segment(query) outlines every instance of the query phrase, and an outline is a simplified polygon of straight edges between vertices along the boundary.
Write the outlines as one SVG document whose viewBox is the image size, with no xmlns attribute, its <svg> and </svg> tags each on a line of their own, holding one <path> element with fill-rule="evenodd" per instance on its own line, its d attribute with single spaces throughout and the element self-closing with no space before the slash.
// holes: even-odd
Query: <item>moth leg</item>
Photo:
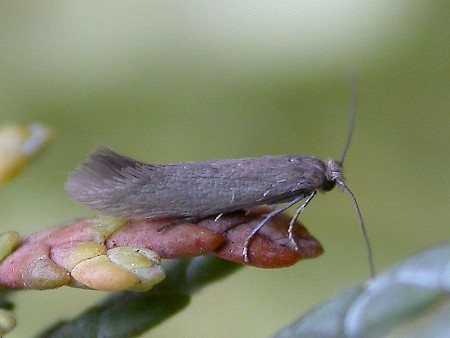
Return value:
<svg viewBox="0 0 450 338">
<path fill-rule="evenodd" d="M 225 213 L 221 213 L 215 217 L 214 222 L 217 222 L 224 214 Z"/>
<path fill-rule="evenodd" d="M 157 231 L 160 232 L 169 227 L 185 223 L 196 223 L 203 219 L 203 217 L 187 217 L 183 218 L 177 219 L 166 224 L 159 228 Z"/>
<path fill-rule="evenodd" d="M 205 218 L 207 217 L 198 217 L 192 216 L 190 217 L 186 217 L 174 220 L 164 225 L 157 230 L 158 232 L 162 231 L 167 228 L 172 226 L 177 225 L 184 223 L 194 223 L 194 224 L 199 222 Z M 226 213 L 221 213 L 214 218 L 214 222 L 216 222 Z"/>
<path fill-rule="evenodd" d="M 242 255 L 245 263 L 249 263 L 248 250 L 249 245 L 252 239 L 270 220 L 274 217 L 283 212 L 292 206 L 296 204 L 305 198 L 305 197 L 306 196 L 302 195 L 297 197 L 282 208 L 275 210 L 266 215 L 262 222 L 256 227 L 251 232 L 246 239 L 244 243 Z"/>
<path fill-rule="evenodd" d="M 294 238 L 293 231 L 295 223 L 300 214 L 301 214 L 309 203 L 313 198 L 316 195 L 317 191 L 313 191 L 306 199 L 304 203 L 297 209 L 289 224 L 288 233 L 289 238 L 292 243 L 293 243 L 296 251 L 299 251 L 298 245 L 295 239 Z"/>
</svg>

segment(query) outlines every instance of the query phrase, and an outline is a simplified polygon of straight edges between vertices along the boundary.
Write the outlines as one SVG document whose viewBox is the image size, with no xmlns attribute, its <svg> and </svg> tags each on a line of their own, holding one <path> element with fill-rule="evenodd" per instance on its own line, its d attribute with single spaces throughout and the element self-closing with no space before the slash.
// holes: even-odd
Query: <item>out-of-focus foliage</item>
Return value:
<svg viewBox="0 0 450 338">
<path fill-rule="evenodd" d="M 449 298 L 450 290 L 450 244 L 435 247 L 413 257 L 386 272 L 362 286 L 350 288 L 327 303 L 313 310 L 297 321 L 277 334 L 274 338 L 311 337 L 331 338 L 356 337 L 392 337 L 403 338 L 418 337 L 442 338 L 450 336 L 450 302 Z"/>
<path fill-rule="evenodd" d="M 0 186 L 8 182 L 15 176 L 38 154 L 42 151 L 42 150 L 49 142 L 51 134 L 47 128 L 39 124 L 32 124 L 28 126 L 23 126 L 11 124 L 10 125 L 0 126 Z"/>
</svg>

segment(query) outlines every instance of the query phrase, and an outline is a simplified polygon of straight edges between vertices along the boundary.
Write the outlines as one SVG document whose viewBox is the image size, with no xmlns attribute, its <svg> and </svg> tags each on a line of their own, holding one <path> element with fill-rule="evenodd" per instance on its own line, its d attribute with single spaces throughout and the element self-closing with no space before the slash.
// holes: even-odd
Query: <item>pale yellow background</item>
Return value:
<svg viewBox="0 0 450 338">
<path fill-rule="evenodd" d="M 92 212 L 68 200 L 62 187 L 67 175 L 96 144 L 104 144 L 136 158 L 157 163 L 286 154 L 314 155 L 323 159 L 340 156 L 347 132 L 350 83 L 349 71 L 353 66 L 359 70 L 359 94 L 356 130 L 345 167 L 348 183 L 358 197 L 369 230 L 379 271 L 416 252 L 450 238 L 448 201 L 449 181 L 449 98 L 450 88 L 448 2 L 406 1 L 300 1 L 277 4 L 193 1 L 181 2 L 77 2 L 73 1 L 31 2 L 1 1 L 0 8 L 0 121 L 43 122 L 55 131 L 56 140 L 45 154 L 15 181 L 0 191 L 0 230 L 17 230 L 24 235 Z M 312 233 L 320 239 L 326 250 L 325 256 L 287 269 L 270 271 L 248 268 L 194 295 L 191 306 L 149 333 L 145 337 L 266 337 L 347 286 L 364 281 L 368 275 L 366 255 L 357 220 L 349 198 L 337 190 L 317 197 L 301 218 Z M 19 292 L 9 297 L 16 302 L 18 327 L 9 337 L 30 337 L 56 321 L 73 317 L 108 294 L 64 288 L 60 290 Z"/>
</svg>

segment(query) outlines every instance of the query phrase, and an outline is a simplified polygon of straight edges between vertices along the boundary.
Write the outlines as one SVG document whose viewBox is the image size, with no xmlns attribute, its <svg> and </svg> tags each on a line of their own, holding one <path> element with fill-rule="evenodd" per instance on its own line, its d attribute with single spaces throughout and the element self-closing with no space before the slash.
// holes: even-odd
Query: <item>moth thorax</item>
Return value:
<svg viewBox="0 0 450 338">
<path fill-rule="evenodd" d="M 336 185 L 336 183 L 340 185 L 344 182 L 343 173 L 343 168 L 341 163 L 330 159 L 328 161 L 326 165 L 325 181 L 322 189 L 325 191 L 329 191 L 333 189 Z"/>
</svg>

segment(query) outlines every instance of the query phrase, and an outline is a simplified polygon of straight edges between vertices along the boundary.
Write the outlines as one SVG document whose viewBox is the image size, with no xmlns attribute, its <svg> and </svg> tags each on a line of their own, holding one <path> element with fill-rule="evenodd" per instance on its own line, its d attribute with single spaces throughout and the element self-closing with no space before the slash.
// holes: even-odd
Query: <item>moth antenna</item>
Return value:
<svg viewBox="0 0 450 338">
<path fill-rule="evenodd" d="M 349 194 L 351 198 L 360 222 L 361 229 L 366 246 L 369 266 L 370 272 L 371 277 L 374 277 L 376 273 L 375 265 L 373 257 L 372 249 L 367 230 L 365 223 L 356 198 L 354 194 L 342 178 L 342 176 L 338 176 L 336 180 L 339 186 Z M 357 73 L 355 69 L 351 69 L 352 86 L 351 93 L 350 114 L 349 129 L 346 141 L 340 162 L 340 166 L 342 167 L 345 161 L 352 138 L 354 129 L 356 116 L 357 94 Z"/>
<path fill-rule="evenodd" d="M 375 265 L 373 257 L 372 249 L 367 230 L 365 223 L 356 198 L 354 194 L 351 190 L 341 178 L 337 182 L 339 186 L 349 194 L 351 198 L 357 214 L 359 219 L 363 236 L 366 246 L 367 250 L 367 254 L 370 272 L 371 277 L 375 277 L 376 272 Z"/>
<path fill-rule="evenodd" d="M 356 70 L 353 69 L 351 73 L 352 81 L 351 97 L 350 110 L 350 115 L 349 128 L 346 141 L 340 162 L 342 166 L 344 162 L 352 139 L 355 122 L 356 116 L 357 93 L 357 75 Z"/>
</svg>

